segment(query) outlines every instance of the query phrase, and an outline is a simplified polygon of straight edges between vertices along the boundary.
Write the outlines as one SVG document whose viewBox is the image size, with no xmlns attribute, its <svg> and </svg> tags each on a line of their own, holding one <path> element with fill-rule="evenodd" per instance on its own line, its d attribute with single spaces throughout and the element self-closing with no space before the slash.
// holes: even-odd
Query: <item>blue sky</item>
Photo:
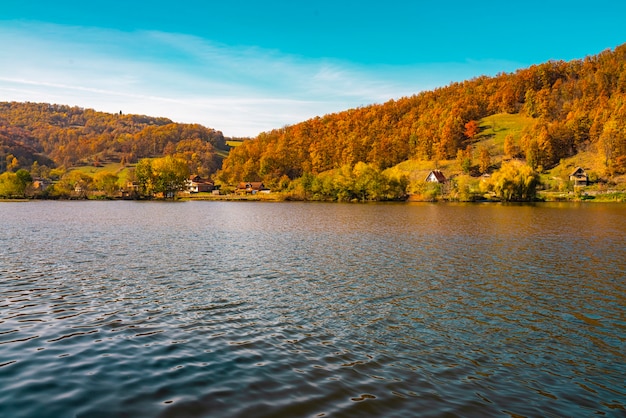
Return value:
<svg viewBox="0 0 626 418">
<path fill-rule="evenodd" d="M 410 95 L 474 77 L 510 72 L 549 60 L 580 59 L 626 42 L 626 2 L 612 0 L 580 1 L 528 0 L 524 2 L 484 1 L 385 1 L 321 0 L 310 2 L 265 0 L 261 1 L 229 0 L 219 1 L 72 1 L 4 0 L 0 12 L 0 101 L 24 101 L 68 104 L 110 112 L 135 113 L 168 117 L 177 122 L 194 122 L 223 131 L 226 136 L 248 136 L 329 113 Z"/>
</svg>

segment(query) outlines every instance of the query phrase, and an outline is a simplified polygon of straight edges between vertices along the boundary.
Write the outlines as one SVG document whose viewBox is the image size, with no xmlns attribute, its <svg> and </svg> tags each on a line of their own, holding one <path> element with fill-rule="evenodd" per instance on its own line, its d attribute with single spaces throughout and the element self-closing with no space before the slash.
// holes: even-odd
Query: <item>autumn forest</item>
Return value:
<svg viewBox="0 0 626 418">
<path fill-rule="evenodd" d="M 625 44 L 583 59 L 568 62 L 552 61 L 492 77 L 482 76 L 411 96 L 322 116 L 260 134 L 255 138 L 225 138 L 220 131 L 195 124 L 176 123 L 164 118 L 121 114 L 111 114 L 66 105 L 4 102 L 0 107 L 0 195 L 28 194 L 29 182 L 37 178 L 47 178 L 52 184 L 61 182 L 80 166 L 97 167 L 115 163 L 119 169 L 110 176 L 109 193 L 125 187 L 125 180 L 132 179 L 134 167 L 142 160 L 169 157 L 180 162 L 180 178 L 196 175 L 210 179 L 226 193 L 240 182 L 262 182 L 271 190 L 293 199 L 362 200 L 386 200 L 403 199 L 410 195 L 439 196 L 468 201 L 489 192 L 497 197 L 524 200 L 535 198 L 535 188 L 552 189 L 562 192 L 572 188 L 567 179 L 568 170 L 579 164 L 590 173 L 596 184 L 623 191 L 626 168 L 626 48 Z M 423 172 L 431 168 L 445 168 L 451 183 L 437 191 L 424 184 Z M 518 187 L 516 181 L 533 186 L 518 195 L 504 193 Z M 505 132 L 502 121 L 513 118 L 518 122 L 517 128 Z M 11 189 L 6 185 L 17 181 L 18 171 L 25 188 Z M 81 180 L 96 190 L 95 175 Z"/>
</svg>

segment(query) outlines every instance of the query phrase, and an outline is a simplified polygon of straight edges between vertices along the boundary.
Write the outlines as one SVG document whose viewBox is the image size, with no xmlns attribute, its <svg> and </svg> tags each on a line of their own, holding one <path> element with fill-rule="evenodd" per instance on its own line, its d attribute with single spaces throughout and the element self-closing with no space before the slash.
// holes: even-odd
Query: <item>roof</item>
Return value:
<svg viewBox="0 0 626 418">
<path fill-rule="evenodd" d="M 572 174 L 569 175 L 572 176 L 586 176 L 586 173 L 584 169 L 580 167 L 577 167 Z"/>
<path fill-rule="evenodd" d="M 264 189 L 264 184 L 261 182 L 240 182 L 237 188 L 240 189 L 245 189 L 260 190 Z"/>
<path fill-rule="evenodd" d="M 426 179 L 427 182 L 431 175 L 440 183 L 444 183 L 446 180 L 446 179 L 443 173 L 439 170 L 432 170 L 429 174 Z"/>
<path fill-rule="evenodd" d="M 188 180 L 189 183 L 204 184 L 213 184 L 210 180 L 206 180 L 197 175 L 191 175 Z"/>
</svg>

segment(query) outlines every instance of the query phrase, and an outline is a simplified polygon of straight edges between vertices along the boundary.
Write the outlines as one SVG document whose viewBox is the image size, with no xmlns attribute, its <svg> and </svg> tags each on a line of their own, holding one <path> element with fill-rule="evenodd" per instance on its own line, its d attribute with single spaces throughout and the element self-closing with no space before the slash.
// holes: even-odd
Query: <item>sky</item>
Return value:
<svg viewBox="0 0 626 418">
<path fill-rule="evenodd" d="M 31 0 L 3 0 L 0 9 L 0 101 L 60 103 L 108 112 L 132 113 L 169 118 L 176 122 L 197 123 L 223 132 L 226 137 L 250 136 L 327 114 L 407 96 L 476 77 L 511 72 L 547 61 L 580 59 L 626 43 L 626 2 L 614 0 L 581 1 L 577 0 L 475 1 L 370 0 L 262 1 L 243 0 L 201 1 L 66 0 L 62 2 Z"/>
</svg>

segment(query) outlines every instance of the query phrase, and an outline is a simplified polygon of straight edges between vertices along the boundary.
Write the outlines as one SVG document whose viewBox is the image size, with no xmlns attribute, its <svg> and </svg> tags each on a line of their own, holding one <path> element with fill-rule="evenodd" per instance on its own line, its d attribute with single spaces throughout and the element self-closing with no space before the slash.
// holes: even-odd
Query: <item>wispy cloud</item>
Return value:
<svg viewBox="0 0 626 418">
<path fill-rule="evenodd" d="M 228 136 L 248 136 L 320 115 L 407 95 L 485 73 L 514 70 L 516 63 L 464 63 L 406 67 L 362 67 L 346 62 L 310 59 L 252 47 L 232 47 L 189 35 L 145 31 L 127 32 L 93 28 L 71 27 L 45 24 L 0 21 L 0 100 L 49 102 L 90 107 L 98 110 L 164 116 L 180 122 L 195 122 L 221 130 Z"/>
</svg>

